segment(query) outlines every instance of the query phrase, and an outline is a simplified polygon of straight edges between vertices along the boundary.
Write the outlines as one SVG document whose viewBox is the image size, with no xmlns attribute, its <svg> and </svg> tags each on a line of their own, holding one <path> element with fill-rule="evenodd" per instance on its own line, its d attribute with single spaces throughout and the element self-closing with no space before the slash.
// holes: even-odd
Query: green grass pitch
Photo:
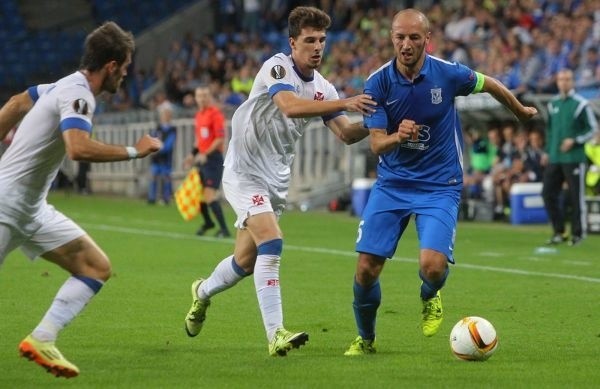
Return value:
<svg viewBox="0 0 600 389">
<path fill-rule="evenodd" d="M 61 334 L 57 343 L 62 352 L 81 369 L 81 376 L 70 380 L 56 379 L 31 362 L 18 357 L 17 344 L 37 325 L 67 273 L 43 260 L 31 262 L 18 250 L 9 255 L 0 271 L 0 388 L 80 387 L 85 388 L 441 388 L 505 388 L 590 387 L 600 383 L 600 236 L 594 234 L 577 247 L 560 246 L 555 254 L 535 254 L 535 250 L 549 237 L 550 226 L 511 226 L 507 224 L 460 222 L 455 250 L 457 262 L 442 293 L 446 317 L 439 334 L 425 339 L 419 329 L 420 310 L 416 236 L 412 222 L 396 253 L 396 257 L 387 263 L 381 279 L 383 295 L 377 326 L 377 354 L 353 359 L 342 355 L 356 334 L 352 308 L 352 282 L 356 259 L 354 245 L 358 220 L 345 213 L 288 211 L 280 218 L 285 241 L 281 269 L 281 279 L 285 324 L 289 330 L 309 332 L 309 344 L 283 358 L 270 357 L 251 279 L 244 280 L 234 288 L 213 298 L 202 334 L 188 339 L 182 325 L 191 301 L 189 286 L 197 276 L 207 276 L 219 260 L 231 253 L 234 241 L 195 237 L 194 233 L 201 221 L 183 222 L 174 207 L 147 206 L 144 201 L 53 193 L 49 201 L 84 227 L 110 256 L 115 274 L 95 299 Z M 492 321 L 499 335 L 499 348 L 486 363 L 457 361 L 450 352 L 448 338 L 452 326 L 463 316 L 478 315 Z M 234 217 L 227 207 L 228 220 Z"/>
</svg>

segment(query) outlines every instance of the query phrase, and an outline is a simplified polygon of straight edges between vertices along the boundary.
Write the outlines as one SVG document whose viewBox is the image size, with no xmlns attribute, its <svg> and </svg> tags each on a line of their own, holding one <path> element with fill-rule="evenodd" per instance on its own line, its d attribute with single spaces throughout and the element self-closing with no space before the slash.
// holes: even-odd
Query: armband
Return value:
<svg viewBox="0 0 600 389">
<path fill-rule="evenodd" d="M 136 148 L 132 146 L 126 146 L 126 149 L 129 159 L 135 159 L 138 157 L 138 153 Z"/>
</svg>

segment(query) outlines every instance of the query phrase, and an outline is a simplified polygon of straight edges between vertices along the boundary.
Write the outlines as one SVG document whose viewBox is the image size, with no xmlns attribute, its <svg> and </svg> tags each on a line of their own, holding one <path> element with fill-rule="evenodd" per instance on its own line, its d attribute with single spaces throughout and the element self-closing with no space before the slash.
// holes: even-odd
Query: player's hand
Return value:
<svg viewBox="0 0 600 389">
<path fill-rule="evenodd" d="M 529 120 L 538 114 L 538 110 L 534 107 L 526 106 L 524 106 L 520 111 L 518 115 L 517 114 L 518 119 L 522 122 L 525 122 Z"/>
<path fill-rule="evenodd" d="M 184 169 L 185 170 L 189 170 L 192 166 L 194 162 L 194 157 L 192 154 L 188 154 L 184 159 L 182 164 Z"/>
<path fill-rule="evenodd" d="M 163 143 L 160 139 L 153 137 L 149 135 L 145 135 L 139 139 L 135 146 L 138 153 L 138 158 L 142 158 L 147 156 L 151 153 L 155 152 L 159 150 L 163 147 Z"/>
<path fill-rule="evenodd" d="M 572 149 L 573 145 L 575 144 L 575 140 L 572 138 L 565 138 L 562 142 L 560 146 L 560 151 L 562 152 L 566 152 Z"/>
<path fill-rule="evenodd" d="M 373 100 L 371 96 L 365 94 L 361 94 L 345 99 L 346 102 L 345 107 L 345 111 L 352 112 L 357 112 L 363 114 L 361 115 L 369 116 L 375 111 L 374 107 L 378 104 Z"/>
<path fill-rule="evenodd" d="M 203 165 L 206 163 L 207 159 L 207 155 L 203 153 L 197 153 L 195 157 L 195 162 L 201 165 Z"/>
<path fill-rule="evenodd" d="M 421 125 L 417 125 L 413 120 L 404 119 L 400 124 L 396 133 L 396 135 L 398 138 L 398 143 L 402 143 L 410 139 L 415 139 L 418 137 L 418 133 Z"/>
</svg>

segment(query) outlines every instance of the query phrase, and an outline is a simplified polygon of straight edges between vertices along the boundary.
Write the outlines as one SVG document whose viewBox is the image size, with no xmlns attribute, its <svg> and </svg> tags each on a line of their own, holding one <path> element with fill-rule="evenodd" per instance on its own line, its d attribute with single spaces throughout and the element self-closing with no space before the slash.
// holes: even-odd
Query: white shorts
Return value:
<svg viewBox="0 0 600 389">
<path fill-rule="evenodd" d="M 267 212 L 274 212 L 276 217 L 279 218 L 285 208 L 286 204 L 287 191 L 276 193 L 270 191 L 268 185 L 263 181 L 256 177 L 247 175 L 225 168 L 222 183 L 224 195 L 236 214 L 235 227 L 239 229 L 245 229 L 245 223 L 249 216 Z"/>
<path fill-rule="evenodd" d="M 45 204 L 37 216 L 29 220 L 10 220 L 5 217 L 0 218 L 0 266 L 5 258 L 12 250 L 20 247 L 24 254 L 31 259 L 33 259 L 40 255 L 53 250 L 86 234 L 85 231 L 74 222 L 49 204 Z M 24 224 L 28 225 L 27 231 L 20 227 Z M 32 230 L 28 229 L 33 226 L 37 227 Z"/>
</svg>

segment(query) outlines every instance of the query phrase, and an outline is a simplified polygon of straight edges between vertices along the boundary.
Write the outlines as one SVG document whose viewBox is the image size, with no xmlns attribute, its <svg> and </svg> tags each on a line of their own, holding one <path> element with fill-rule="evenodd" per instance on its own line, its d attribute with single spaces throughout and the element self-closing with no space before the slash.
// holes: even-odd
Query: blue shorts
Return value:
<svg viewBox="0 0 600 389">
<path fill-rule="evenodd" d="M 425 190 L 413 188 L 393 188 L 382 186 L 376 182 L 371 191 L 369 198 L 362 215 L 362 219 L 359 225 L 356 251 L 387 258 L 393 257 L 400 239 L 409 222 L 411 215 L 415 215 L 416 228 L 421 249 L 431 249 L 445 254 L 449 262 L 454 263 L 453 253 L 460 199 L 460 188 Z"/>
<path fill-rule="evenodd" d="M 214 152 L 207 156 L 207 161 L 202 165 L 198 166 L 202 183 L 204 187 L 212 188 L 218 190 L 221 184 L 223 172 L 223 163 L 224 161 L 222 153 Z"/>
</svg>

